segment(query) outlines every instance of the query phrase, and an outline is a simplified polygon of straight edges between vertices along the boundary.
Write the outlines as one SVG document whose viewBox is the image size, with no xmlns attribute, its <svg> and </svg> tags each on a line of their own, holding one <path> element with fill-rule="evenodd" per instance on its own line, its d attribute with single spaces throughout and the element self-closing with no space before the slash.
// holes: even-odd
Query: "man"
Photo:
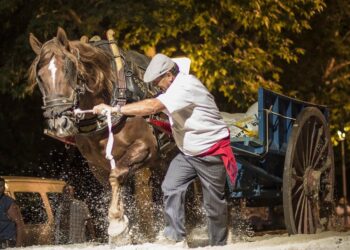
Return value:
<svg viewBox="0 0 350 250">
<path fill-rule="evenodd" d="M 344 228 L 350 228 L 350 208 L 349 203 L 345 197 L 341 197 L 339 201 L 338 200 L 338 204 L 335 208 L 335 211 L 338 218 L 338 225 L 343 225 Z"/>
<path fill-rule="evenodd" d="M 208 219 L 209 245 L 225 245 L 227 238 L 227 205 L 224 193 L 226 178 L 225 165 L 231 181 L 235 181 L 237 169 L 230 145 L 229 131 L 218 110 L 213 97 L 201 82 L 192 75 L 179 72 L 178 65 L 168 57 L 162 54 L 156 54 L 145 71 L 144 81 L 158 85 L 163 92 L 158 97 L 144 100 L 122 106 L 111 107 L 105 104 L 96 105 L 93 109 L 95 113 L 102 114 L 107 110 L 127 115 L 145 116 L 163 111 L 168 115 L 175 141 L 181 152 L 172 160 L 162 185 L 162 190 L 164 194 L 164 211 L 166 226 L 163 233 L 166 238 L 175 244 L 184 240 L 186 236 L 184 223 L 185 219 L 184 203 L 187 188 L 198 175 L 202 185 L 204 205 Z"/>
<path fill-rule="evenodd" d="M 82 201 L 75 199 L 74 196 L 75 192 L 73 187 L 67 184 L 63 189 L 62 201 L 58 209 L 56 214 L 55 227 L 55 244 L 65 244 L 82 243 L 86 241 L 86 228 L 92 240 L 95 238 L 95 231 L 92 223 L 90 214 L 87 205 Z"/>
<path fill-rule="evenodd" d="M 5 194 L 5 180 L 0 177 L 0 249 L 11 247 L 19 247 L 23 246 L 24 228 L 24 223 L 18 206 L 13 199 Z"/>
</svg>

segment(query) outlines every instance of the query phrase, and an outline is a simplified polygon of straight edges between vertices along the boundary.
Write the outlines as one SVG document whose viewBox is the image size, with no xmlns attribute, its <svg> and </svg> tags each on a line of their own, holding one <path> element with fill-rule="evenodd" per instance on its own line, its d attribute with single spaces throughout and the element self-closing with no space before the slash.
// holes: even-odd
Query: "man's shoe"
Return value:
<svg viewBox="0 0 350 250">
<path fill-rule="evenodd" d="M 186 239 L 180 240 L 182 241 L 177 241 L 169 238 L 164 235 L 163 232 L 161 232 L 157 235 L 155 243 L 154 244 L 166 245 L 170 245 L 184 248 L 188 248 L 188 245 Z"/>
</svg>

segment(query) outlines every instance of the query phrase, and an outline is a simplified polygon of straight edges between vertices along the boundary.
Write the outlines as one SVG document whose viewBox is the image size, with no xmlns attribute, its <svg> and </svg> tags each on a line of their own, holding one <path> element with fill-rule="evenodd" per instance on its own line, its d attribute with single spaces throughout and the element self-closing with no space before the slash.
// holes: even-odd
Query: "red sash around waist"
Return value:
<svg viewBox="0 0 350 250">
<path fill-rule="evenodd" d="M 232 185 L 234 185 L 236 180 L 237 174 L 237 165 L 232 149 L 230 145 L 230 138 L 229 136 L 221 140 L 216 143 L 205 152 L 199 155 L 199 157 L 208 156 L 212 156 L 221 155 L 223 162 Z"/>
</svg>

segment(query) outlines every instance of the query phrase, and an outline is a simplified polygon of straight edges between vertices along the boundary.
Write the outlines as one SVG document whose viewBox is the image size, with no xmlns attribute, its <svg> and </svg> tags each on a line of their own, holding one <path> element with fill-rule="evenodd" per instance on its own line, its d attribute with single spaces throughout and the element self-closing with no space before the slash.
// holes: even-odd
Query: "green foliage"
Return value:
<svg viewBox="0 0 350 250">
<path fill-rule="evenodd" d="M 258 87 L 263 86 L 280 92 L 281 88 L 279 83 L 280 75 L 283 69 L 276 65 L 275 60 L 283 60 L 287 62 L 296 62 L 299 55 L 304 53 L 302 48 L 297 47 L 289 37 L 289 33 L 299 33 L 303 30 L 310 28 L 309 19 L 325 7 L 324 1 L 193 1 L 153 1 L 154 10 L 148 12 L 146 22 L 143 17 L 141 26 L 129 26 L 129 33 L 123 39 L 124 45 L 131 47 L 135 46 L 144 49 L 154 45 L 158 51 L 166 53 L 172 56 L 187 55 L 192 61 L 191 68 L 195 75 L 203 81 L 211 91 L 220 90 L 228 100 L 239 107 L 245 107 L 255 100 Z M 118 22 L 115 28 L 119 29 Z"/>
<path fill-rule="evenodd" d="M 83 35 L 99 35 L 103 37 L 108 28 L 113 28 L 116 32 L 116 36 L 121 47 L 145 53 L 152 48 L 173 57 L 185 55 L 192 60 L 191 71 L 216 95 L 218 104 L 228 103 L 226 111 L 243 110 L 256 100 L 257 88 L 261 86 L 304 100 L 328 105 L 331 109 L 331 121 L 334 133 L 338 128 L 350 126 L 349 84 L 350 50 L 349 19 L 350 7 L 347 0 L 215 0 L 208 1 L 198 0 L 117 0 L 77 0 L 73 1 L 63 0 L 0 0 L 1 41 L 0 64 L 0 95 L 9 97 L 13 104 L 19 107 L 15 112 L 28 112 L 25 104 L 29 97 L 25 97 L 26 72 L 35 55 L 29 46 L 28 37 L 31 31 L 43 42 L 55 36 L 58 25 L 65 29 L 70 39 L 78 39 Z M 17 103 L 13 98 L 26 98 Z M 1 111 L 2 122 L 7 120 Z M 3 129 L 12 129 L 10 124 Z M 35 112 L 41 112 L 39 107 Z"/>
<path fill-rule="evenodd" d="M 221 91 L 227 99 L 237 106 L 245 107 L 255 99 L 257 88 L 261 86 L 280 91 L 281 87 L 279 81 L 282 68 L 276 65 L 275 61 L 296 62 L 303 49 L 295 45 L 289 34 L 298 33 L 310 28 L 310 19 L 325 8 L 324 1 L 288 0 L 280 0 L 222 1 L 218 0 L 208 1 L 192 0 L 188 1 L 180 0 L 169 1 L 163 0 L 130 1 L 124 0 L 116 1 L 106 0 L 70 1 L 48 0 L 44 1 L 2 1 L 0 12 L 7 21 L 7 29 L 2 32 L 11 33 L 6 42 L 9 48 L 2 57 L 12 58 L 1 69 L 1 92 L 21 96 L 25 79 L 25 71 L 33 57 L 28 47 L 27 38 L 29 32 L 35 32 L 43 41 L 53 37 L 58 26 L 64 27 L 71 38 L 78 39 L 82 35 L 103 35 L 106 30 L 112 27 L 116 32 L 121 47 L 146 51 L 153 46 L 158 51 L 174 56 L 185 55 L 192 59 L 192 70 L 206 85 L 211 91 Z"/>
<path fill-rule="evenodd" d="M 328 0 L 327 7 L 322 14 L 315 17 L 310 24 L 312 29 L 299 35 L 292 36 L 293 41 L 305 50 L 305 54 L 300 57 L 298 63 L 286 64 L 279 65 L 285 69 L 281 79 L 281 84 L 286 93 L 311 102 L 327 105 L 330 109 L 330 122 L 334 143 L 337 139 L 337 130 L 343 130 L 350 127 L 350 103 L 349 99 L 350 89 L 350 9 L 350 3 L 344 0 L 334 1 Z M 347 146 L 350 150 L 350 133 L 346 131 Z"/>
</svg>

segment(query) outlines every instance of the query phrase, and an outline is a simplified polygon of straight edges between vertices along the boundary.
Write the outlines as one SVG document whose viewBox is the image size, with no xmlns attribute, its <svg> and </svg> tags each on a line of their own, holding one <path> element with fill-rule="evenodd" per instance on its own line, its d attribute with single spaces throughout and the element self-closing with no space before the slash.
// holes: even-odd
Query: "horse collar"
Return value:
<svg viewBox="0 0 350 250">
<path fill-rule="evenodd" d="M 93 133 L 97 133 L 106 129 L 108 125 L 106 116 L 102 115 L 100 115 L 89 119 L 85 119 L 81 120 L 77 123 L 79 134 L 85 134 L 87 135 Z M 112 115 L 112 126 L 118 126 L 126 117 L 121 115 Z"/>
</svg>

